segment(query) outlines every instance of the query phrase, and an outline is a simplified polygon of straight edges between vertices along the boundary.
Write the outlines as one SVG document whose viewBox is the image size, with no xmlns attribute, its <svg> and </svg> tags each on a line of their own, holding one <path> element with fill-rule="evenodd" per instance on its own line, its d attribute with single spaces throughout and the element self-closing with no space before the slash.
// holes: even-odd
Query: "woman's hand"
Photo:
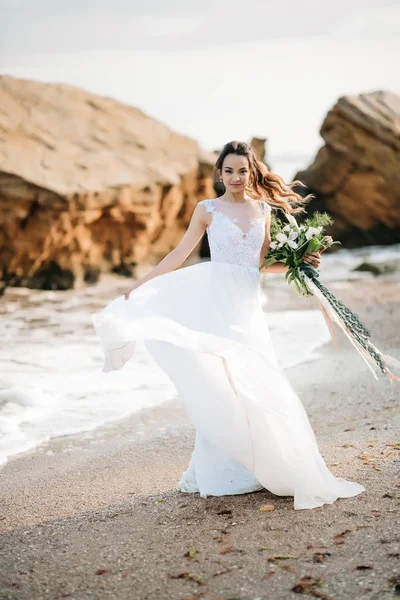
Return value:
<svg viewBox="0 0 400 600">
<path fill-rule="evenodd" d="M 137 284 L 135 284 L 125 292 L 124 297 L 125 295 L 125 300 L 128 300 L 131 293 L 134 290 L 138 287 Z"/>
<path fill-rule="evenodd" d="M 305 254 L 302 261 L 310 265 L 315 268 L 317 268 L 320 266 L 321 258 L 321 254 L 323 250 L 320 252 L 311 252 L 307 254 Z"/>
</svg>

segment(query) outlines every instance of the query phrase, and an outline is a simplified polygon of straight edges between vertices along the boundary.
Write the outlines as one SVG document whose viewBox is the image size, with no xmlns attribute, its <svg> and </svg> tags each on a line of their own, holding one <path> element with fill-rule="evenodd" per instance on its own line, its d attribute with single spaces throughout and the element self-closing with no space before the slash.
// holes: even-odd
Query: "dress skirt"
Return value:
<svg viewBox="0 0 400 600">
<path fill-rule="evenodd" d="M 277 361 L 268 328 L 267 318 L 261 307 L 260 271 L 256 268 L 215 261 L 208 261 L 178 269 L 154 278 L 135 289 L 126 301 L 124 295 L 116 298 L 104 310 L 93 315 L 94 326 L 103 343 L 105 355 L 104 372 L 121 369 L 134 354 L 136 341 L 142 341 L 153 358 L 172 380 L 196 429 L 195 447 L 189 464 L 178 485 L 178 489 L 185 492 L 198 492 L 204 497 L 246 493 L 264 488 L 279 496 L 294 496 L 294 509 L 309 509 L 333 502 L 338 498 L 355 496 L 365 490 L 362 485 L 336 477 L 330 472 L 321 455 L 305 409 Z"/>
</svg>

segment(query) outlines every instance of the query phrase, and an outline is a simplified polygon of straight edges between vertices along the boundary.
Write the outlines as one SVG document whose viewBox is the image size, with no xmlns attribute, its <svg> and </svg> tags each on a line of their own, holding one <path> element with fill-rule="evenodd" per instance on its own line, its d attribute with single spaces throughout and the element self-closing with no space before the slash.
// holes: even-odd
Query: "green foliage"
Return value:
<svg viewBox="0 0 400 600">
<path fill-rule="evenodd" d="M 303 225 L 307 227 L 314 227 L 316 228 L 320 226 L 325 227 L 334 223 L 332 216 L 325 212 L 321 213 L 317 211 L 310 217 L 304 220 Z"/>
<path fill-rule="evenodd" d="M 271 218 L 270 229 L 271 237 L 274 238 L 276 234 L 280 232 L 286 224 L 274 213 L 273 212 Z"/>
<path fill-rule="evenodd" d="M 335 244 L 339 244 L 339 241 L 335 241 L 324 233 L 324 228 L 333 224 L 333 218 L 327 213 L 316 212 L 299 224 L 291 214 L 285 214 L 285 221 L 274 213 L 272 214 L 270 227 L 271 243 L 269 251 L 262 264 L 262 269 L 267 268 L 277 262 L 281 262 L 288 266 L 288 270 L 285 275 L 287 282 L 294 284 L 299 294 L 304 295 L 312 295 L 302 275 L 301 265 L 305 266 L 304 256 L 312 252 L 319 252 Z"/>
</svg>

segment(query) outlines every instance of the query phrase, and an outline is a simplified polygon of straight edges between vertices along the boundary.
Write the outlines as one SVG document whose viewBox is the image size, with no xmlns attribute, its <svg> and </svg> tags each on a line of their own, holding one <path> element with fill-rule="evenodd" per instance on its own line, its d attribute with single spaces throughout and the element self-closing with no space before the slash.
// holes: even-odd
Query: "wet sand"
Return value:
<svg viewBox="0 0 400 600">
<path fill-rule="evenodd" d="M 208 600 L 295 599 L 300 592 L 316 598 L 377 600 L 394 597 L 396 581 L 400 589 L 400 383 L 394 384 L 380 376 L 377 382 L 350 343 L 338 334 L 339 351 L 329 344 L 322 349 L 320 359 L 288 369 L 287 375 L 305 405 L 323 457 L 334 474 L 362 483 L 367 489 L 362 495 L 312 510 L 294 511 L 292 497 L 280 498 L 266 491 L 240 496 L 205 499 L 175 491 L 175 485 L 189 460 L 195 433 L 179 399 L 142 412 L 87 433 L 55 439 L 31 451 L 12 457 L 0 472 L 1 489 L 0 494 L 0 598 L 28 600 L 45 598 L 98 599 L 204 599 Z M 331 286 L 340 298 L 351 305 L 373 332 L 372 340 L 381 349 L 399 358 L 400 284 L 392 277 Z M 310 303 L 272 285 L 269 296 L 269 310 L 310 308 Z M 260 507 L 272 503 L 274 510 L 262 513 Z"/>
</svg>

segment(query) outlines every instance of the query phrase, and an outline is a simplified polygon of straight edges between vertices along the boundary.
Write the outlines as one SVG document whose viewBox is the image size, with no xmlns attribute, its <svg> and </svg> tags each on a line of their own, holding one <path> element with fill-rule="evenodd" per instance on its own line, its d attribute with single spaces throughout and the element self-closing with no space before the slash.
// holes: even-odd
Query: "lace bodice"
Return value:
<svg viewBox="0 0 400 600">
<path fill-rule="evenodd" d="M 259 267 L 260 253 L 265 237 L 265 218 L 271 209 L 268 204 L 262 201 L 255 200 L 243 203 L 232 203 L 217 198 L 203 200 L 199 202 L 208 212 L 212 213 L 212 223 L 206 228 L 212 261 L 224 262 L 242 265 L 258 271 Z"/>
</svg>

